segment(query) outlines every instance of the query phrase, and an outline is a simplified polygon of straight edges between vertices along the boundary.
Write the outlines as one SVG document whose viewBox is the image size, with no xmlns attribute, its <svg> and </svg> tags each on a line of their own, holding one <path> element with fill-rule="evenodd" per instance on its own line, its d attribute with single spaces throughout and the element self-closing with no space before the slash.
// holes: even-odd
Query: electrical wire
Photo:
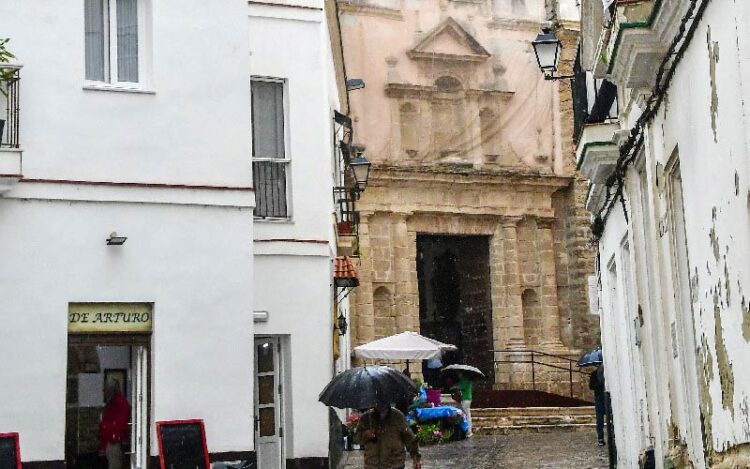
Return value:
<svg viewBox="0 0 750 469">
<path fill-rule="evenodd" d="M 595 215 L 591 228 L 596 242 L 600 239 L 611 211 L 617 200 L 621 201 L 627 223 L 628 218 L 624 196 L 624 181 L 628 166 L 633 163 L 644 142 L 646 127 L 658 112 L 676 72 L 676 70 L 693 38 L 707 7 L 711 0 L 702 0 L 699 6 L 698 0 L 689 0 L 690 5 L 666 54 L 662 60 L 657 72 L 655 84 L 647 101 L 645 109 L 630 132 L 628 139 L 620 148 L 620 153 L 613 172 L 606 181 L 605 202 Z"/>
</svg>

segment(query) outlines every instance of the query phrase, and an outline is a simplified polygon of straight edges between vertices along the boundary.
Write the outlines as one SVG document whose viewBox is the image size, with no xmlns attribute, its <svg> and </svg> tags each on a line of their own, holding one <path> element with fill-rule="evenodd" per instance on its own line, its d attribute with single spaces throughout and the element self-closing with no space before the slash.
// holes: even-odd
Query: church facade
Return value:
<svg viewBox="0 0 750 469">
<path fill-rule="evenodd" d="M 571 68 L 577 34 L 575 1 L 559 3 L 551 7 L 540 0 L 442 0 L 438 1 L 340 0 L 339 5 L 348 77 L 363 78 L 367 87 L 350 93 L 356 140 L 373 163 L 369 186 L 358 202 L 361 216 L 359 234 L 360 286 L 352 296 L 352 347 L 408 329 L 460 347 L 447 361 L 466 363 L 482 368 L 495 389 L 531 389 L 568 394 L 568 372 L 543 366 L 533 372 L 526 362 L 531 352 L 567 369 L 570 359 L 598 342 L 599 320 L 591 311 L 587 288 L 595 264 L 588 245 L 588 218 L 583 206 L 587 188 L 576 172 L 572 139 L 570 86 L 565 82 L 546 82 L 538 70 L 531 42 L 546 19 L 559 24 L 558 36 L 566 41 L 562 66 Z M 577 394 L 582 395 L 581 376 L 574 377 Z"/>
</svg>

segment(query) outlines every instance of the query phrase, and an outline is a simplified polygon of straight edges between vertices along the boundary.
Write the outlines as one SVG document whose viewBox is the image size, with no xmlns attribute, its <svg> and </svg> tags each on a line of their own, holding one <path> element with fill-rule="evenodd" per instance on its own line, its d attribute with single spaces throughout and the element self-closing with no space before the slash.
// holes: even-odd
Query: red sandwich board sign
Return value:
<svg viewBox="0 0 750 469">
<path fill-rule="evenodd" d="M 209 457 L 206 444 L 204 421 L 198 419 L 156 422 L 160 463 L 161 469 L 210 469 Z"/>
<path fill-rule="evenodd" d="M 19 434 L 14 432 L 12 433 L 0 433 L 0 469 L 21 469 L 21 461 L 19 443 Z"/>
</svg>

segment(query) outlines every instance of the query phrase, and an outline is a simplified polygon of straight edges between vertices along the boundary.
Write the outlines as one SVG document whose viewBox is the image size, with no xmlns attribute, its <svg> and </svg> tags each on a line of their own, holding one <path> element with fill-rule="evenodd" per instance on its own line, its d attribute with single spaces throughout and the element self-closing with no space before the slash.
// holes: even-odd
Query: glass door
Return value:
<svg viewBox="0 0 750 469">
<path fill-rule="evenodd" d="M 281 423 L 282 409 L 282 391 L 280 377 L 280 342 L 278 338 L 255 338 L 255 436 L 256 448 L 260 469 L 283 469 L 283 428 Z"/>
</svg>

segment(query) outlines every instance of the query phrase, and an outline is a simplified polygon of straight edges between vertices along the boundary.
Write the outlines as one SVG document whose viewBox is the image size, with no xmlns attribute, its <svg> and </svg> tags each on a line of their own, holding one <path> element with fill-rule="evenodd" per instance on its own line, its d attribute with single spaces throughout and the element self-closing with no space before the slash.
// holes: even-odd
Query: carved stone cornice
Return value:
<svg viewBox="0 0 750 469">
<path fill-rule="evenodd" d="M 385 88 L 386 96 L 396 98 L 437 99 L 446 93 L 439 91 L 437 87 L 404 83 L 388 83 Z M 516 92 L 485 89 L 468 89 L 460 92 L 465 96 L 470 97 L 481 97 L 498 98 L 503 101 L 509 101 Z"/>
<path fill-rule="evenodd" d="M 357 205 L 362 212 L 417 212 L 442 216 L 477 217 L 496 217 L 517 216 L 554 217 L 554 210 L 551 200 L 555 192 L 571 184 L 571 179 L 561 177 L 529 176 L 465 173 L 384 171 L 376 169 L 371 172 L 369 185 Z"/>
<path fill-rule="evenodd" d="M 351 3 L 347 0 L 338 0 L 338 4 L 339 12 L 345 14 L 351 14 L 365 16 L 379 17 L 396 20 L 403 21 L 403 13 L 399 10 L 371 5 L 359 4 L 355 4 Z"/>
<path fill-rule="evenodd" d="M 533 186 L 550 188 L 555 190 L 570 185 L 574 180 L 574 176 L 563 176 L 543 174 L 536 170 L 526 167 L 479 169 L 472 166 L 451 165 L 389 166 L 378 164 L 373 164 L 368 184 L 375 186 L 382 186 L 402 183 L 428 183 L 465 184 L 493 186 L 497 185 L 516 186 Z"/>
<path fill-rule="evenodd" d="M 472 63 L 485 62 L 490 56 L 474 55 L 450 54 L 429 52 L 410 51 L 406 53 L 408 57 L 414 60 L 445 61 L 464 63 L 468 62 Z"/>
<path fill-rule="evenodd" d="M 510 228 L 515 229 L 518 225 L 524 218 L 523 216 L 501 216 L 499 224 L 504 228 Z"/>
</svg>

